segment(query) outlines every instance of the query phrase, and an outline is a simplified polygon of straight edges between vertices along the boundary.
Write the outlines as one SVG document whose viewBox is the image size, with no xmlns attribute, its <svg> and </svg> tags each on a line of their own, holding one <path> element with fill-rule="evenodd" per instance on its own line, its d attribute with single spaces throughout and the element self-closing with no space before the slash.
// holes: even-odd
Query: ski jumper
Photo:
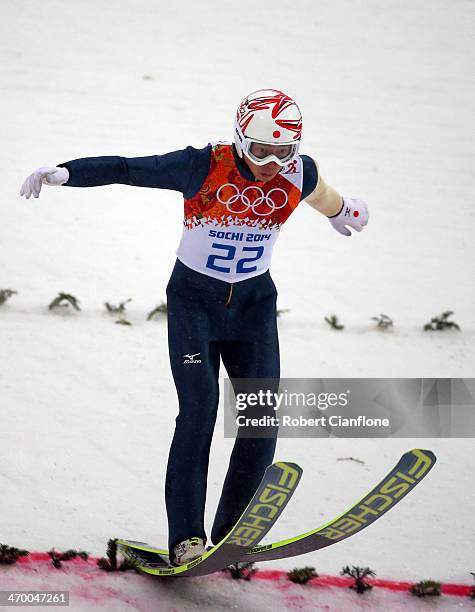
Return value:
<svg viewBox="0 0 475 612">
<path fill-rule="evenodd" d="M 236 393 L 240 391 L 238 379 L 270 379 L 269 388 L 277 392 L 280 367 L 276 312 L 277 291 L 269 272 L 272 250 L 283 224 L 301 201 L 315 189 L 318 177 L 315 163 L 308 156 L 297 156 L 272 180 L 265 183 L 257 182 L 247 166 L 237 155 L 233 145 L 219 143 L 199 150 L 192 147 L 164 155 L 139 158 L 104 157 L 75 160 L 60 165 L 68 168 L 70 175 L 67 185 L 84 187 L 114 183 L 179 190 L 184 196 L 184 217 L 182 237 L 177 252 L 177 260 L 167 287 L 167 314 L 170 363 L 179 401 L 179 412 L 168 460 L 165 495 L 169 527 L 169 547 L 192 536 L 206 538 L 204 518 L 209 452 L 219 404 L 219 367 L 222 360 Z M 251 498 L 274 454 L 277 429 L 263 438 L 236 437 L 211 534 L 212 541 L 216 544 L 240 515 Z"/>
</svg>

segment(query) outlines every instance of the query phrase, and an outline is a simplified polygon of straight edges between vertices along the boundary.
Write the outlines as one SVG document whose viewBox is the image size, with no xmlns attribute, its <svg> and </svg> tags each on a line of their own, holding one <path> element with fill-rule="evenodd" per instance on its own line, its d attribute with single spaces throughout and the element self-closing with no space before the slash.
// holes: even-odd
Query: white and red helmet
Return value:
<svg viewBox="0 0 475 612">
<path fill-rule="evenodd" d="M 293 99 L 281 91 L 272 89 L 262 89 L 251 93 L 243 99 L 237 110 L 235 122 L 235 144 L 238 155 L 242 158 L 245 153 L 254 163 L 261 165 L 274 161 L 283 167 L 298 154 L 302 129 L 302 116 L 299 108 Z M 267 149 L 262 146 L 258 148 L 257 145 L 270 145 Z M 253 148 L 258 154 L 253 154 Z M 254 147 L 252 143 L 257 143 Z"/>
</svg>

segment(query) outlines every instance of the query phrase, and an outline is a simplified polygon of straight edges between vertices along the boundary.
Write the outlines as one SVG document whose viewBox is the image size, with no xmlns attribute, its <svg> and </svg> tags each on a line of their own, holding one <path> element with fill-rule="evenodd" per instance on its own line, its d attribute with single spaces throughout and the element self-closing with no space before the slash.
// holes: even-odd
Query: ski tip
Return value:
<svg viewBox="0 0 475 612">
<path fill-rule="evenodd" d="M 303 472 L 304 471 L 302 467 L 296 463 L 288 461 L 279 461 L 274 463 L 270 466 L 268 467 L 272 467 L 274 466 L 279 468 L 280 469 L 288 469 L 297 471 L 301 476 Z"/>
<path fill-rule="evenodd" d="M 437 460 L 437 458 L 433 451 L 426 449 L 414 448 L 416 449 L 411 449 L 408 453 L 419 455 L 423 454 L 431 459 L 432 463 L 435 463 Z"/>
</svg>

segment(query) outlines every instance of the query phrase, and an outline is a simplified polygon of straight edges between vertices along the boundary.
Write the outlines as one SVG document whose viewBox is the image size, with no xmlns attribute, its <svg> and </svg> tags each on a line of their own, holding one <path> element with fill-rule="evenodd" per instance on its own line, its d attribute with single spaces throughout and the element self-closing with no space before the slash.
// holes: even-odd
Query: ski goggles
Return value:
<svg viewBox="0 0 475 612">
<path fill-rule="evenodd" d="M 243 151 L 256 165 L 264 165 L 270 162 L 274 162 L 283 167 L 287 165 L 289 161 L 293 159 L 297 154 L 299 146 L 299 142 L 283 144 L 273 144 L 265 143 L 245 138 Z"/>
</svg>

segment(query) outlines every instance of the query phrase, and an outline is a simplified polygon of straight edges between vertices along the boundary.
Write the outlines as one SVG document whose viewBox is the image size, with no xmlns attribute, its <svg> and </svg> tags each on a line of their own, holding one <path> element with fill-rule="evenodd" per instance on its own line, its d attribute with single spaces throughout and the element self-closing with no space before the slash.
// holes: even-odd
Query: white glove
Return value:
<svg viewBox="0 0 475 612">
<path fill-rule="evenodd" d="M 338 214 L 329 218 L 331 225 L 340 233 L 346 236 L 352 235 L 352 233 L 347 226 L 359 232 L 367 225 L 369 217 L 369 213 L 367 205 L 365 201 L 359 199 L 347 198 L 343 198 L 343 204 L 342 208 Z"/>
<path fill-rule="evenodd" d="M 67 169 L 62 167 L 41 167 L 29 176 L 24 182 L 20 191 L 20 196 L 25 196 L 28 200 L 32 195 L 38 199 L 43 183 L 49 185 L 61 185 L 67 182 L 69 178 L 69 173 Z"/>
</svg>

